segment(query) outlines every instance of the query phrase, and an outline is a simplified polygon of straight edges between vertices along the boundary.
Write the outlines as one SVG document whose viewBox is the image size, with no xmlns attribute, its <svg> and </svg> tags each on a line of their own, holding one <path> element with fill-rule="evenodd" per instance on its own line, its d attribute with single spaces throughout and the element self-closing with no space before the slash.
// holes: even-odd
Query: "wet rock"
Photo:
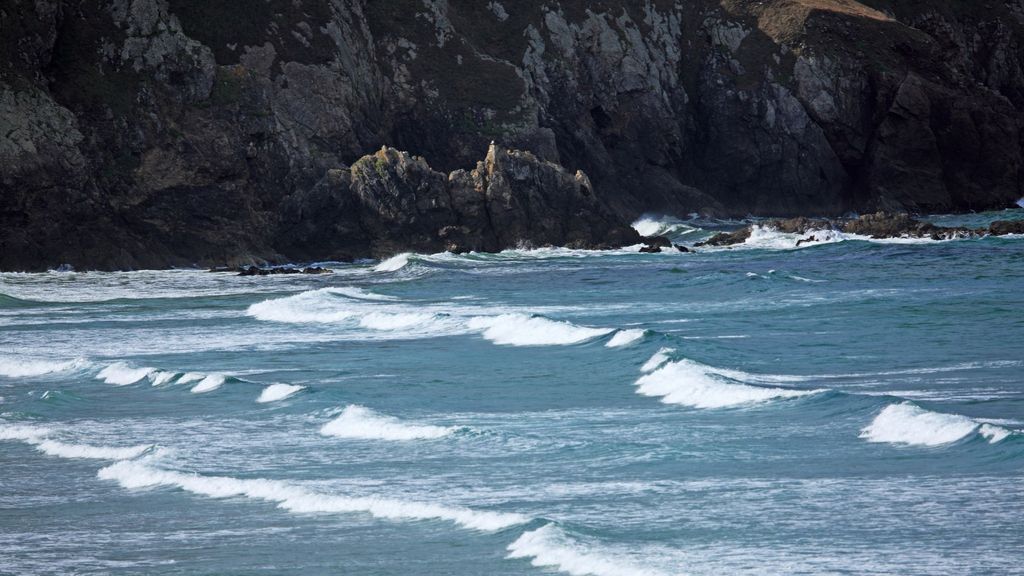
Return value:
<svg viewBox="0 0 1024 576">
<path fill-rule="evenodd" d="M 1024 220 L 1014 221 L 1008 221 L 1002 220 L 992 222 L 989 226 L 988 233 L 992 235 L 1020 234 L 1024 234 Z"/>
<path fill-rule="evenodd" d="M 677 244 L 672 245 L 680 252 L 686 253 L 691 252 L 691 250 L 685 246 L 678 244 Z"/>
<path fill-rule="evenodd" d="M 744 243 L 750 237 L 752 230 L 752 226 L 748 226 L 732 232 L 724 232 L 718 233 L 707 240 L 695 244 L 696 247 L 707 246 L 726 246 Z"/>
<path fill-rule="evenodd" d="M 307 267 L 303 268 L 285 267 L 277 267 L 263 268 L 255 266 L 248 266 L 237 270 L 237 276 L 257 276 L 280 275 L 305 274 L 324 274 L 333 273 L 331 269 L 320 267 Z M 211 269 L 210 272 L 223 271 L 219 269 Z"/>
<path fill-rule="evenodd" d="M 642 246 L 639 250 L 640 253 L 661 253 L 663 249 L 659 246 L 655 246 L 648 245 Z"/>
</svg>

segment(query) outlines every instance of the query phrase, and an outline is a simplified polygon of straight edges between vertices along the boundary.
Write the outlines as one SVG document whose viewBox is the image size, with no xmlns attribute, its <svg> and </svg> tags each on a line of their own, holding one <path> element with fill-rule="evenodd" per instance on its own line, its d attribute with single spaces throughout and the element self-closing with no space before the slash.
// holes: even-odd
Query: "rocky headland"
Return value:
<svg viewBox="0 0 1024 576">
<path fill-rule="evenodd" d="M 7 0 L 0 9 L 0 270 L 41 270 L 66 263 L 81 270 L 213 266 L 384 256 L 403 250 L 497 250 L 522 244 L 600 247 L 640 242 L 627 224 L 643 212 L 724 216 L 834 216 L 850 212 L 952 212 L 1007 207 L 1023 196 L 1024 0 L 969 2 L 905 0 L 583 0 L 450 2 L 446 0 L 241 0 Z"/>
</svg>

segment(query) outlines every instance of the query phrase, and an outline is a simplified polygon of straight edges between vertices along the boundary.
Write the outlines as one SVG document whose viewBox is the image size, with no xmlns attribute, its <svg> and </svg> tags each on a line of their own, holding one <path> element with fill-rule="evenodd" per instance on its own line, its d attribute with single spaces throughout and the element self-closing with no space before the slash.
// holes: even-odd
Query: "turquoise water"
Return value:
<svg viewBox="0 0 1024 576">
<path fill-rule="evenodd" d="M 793 248 L 797 238 L 760 229 L 745 246 L 691 254 L 538 250 L 486 255 L 399 256 L 383 263 L 337 264 L 333 275 L 248 278 L 194 271 L 0 274 L 0 574 L 627 574 L 1023 574 L 1024 556 L 1024 245 L 1019 237 L 953 241 L 878 241 L 836 236 L 829 243 Z M 714 222 L 641 222 L 690 244 L 709 234 Z M 938 219 L 947 225 L 993 218 L 983 215 Z"/>
</svg>

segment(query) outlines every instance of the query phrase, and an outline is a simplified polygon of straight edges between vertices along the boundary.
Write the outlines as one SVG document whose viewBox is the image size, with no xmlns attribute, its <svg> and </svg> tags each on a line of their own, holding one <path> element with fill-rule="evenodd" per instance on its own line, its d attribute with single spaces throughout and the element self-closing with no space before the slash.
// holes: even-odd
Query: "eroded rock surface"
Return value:
<svg viewBox="0 0 1024 576">
<path fill-rule="evenodd" d="M 447 226 L 442 240 L 457 249 L 504 244 L 522 236 L 543 243 L 559 237 L 552 222 L 514 219 L 569 217 L 565 228 L 582 231 L 560 191 L 568 189 L 564 174 L 522 196 L 522 182 L 473 168 L 490 141 L 588 175 L 584 188 L 605 199 L 619 222 L 626 222 L 646 211 L 724 216 L 828 216 L 854 211 L 938 212 L 1006 207 L 1022 196 L 1023 0 L 984 3 L 905 0 L 647 0 L 480 2 L 331 0 L 214 2 L 193 0 L 7 0 L 0 13 L 0 269 L 39 269 L 65 262 L 82 269 L 244 264 L 322 257 L 345 248 L 354 256 L 438 244 L 435 223 Z M 409 163 L 406 184 L 376 182 L 347 168 L 385 144 L 429 159 L 436 172 Z M 335 221 L 306 209 L 302 223 L 292 222 L 299 197 L 334 209 Z M 457 213 L 475 222 L 493 207 L 491 232 L 442 218 L 458 204 Z M 520 161 L 510 155 L 498 163 L 514 167 Z M 290 225 L 297 231 L 293 239 L 279 233 Z M 339 204 L 379 214 L 350 213 Z M 430 191 L 452 191 L 446 202 Z"/>
</svg>

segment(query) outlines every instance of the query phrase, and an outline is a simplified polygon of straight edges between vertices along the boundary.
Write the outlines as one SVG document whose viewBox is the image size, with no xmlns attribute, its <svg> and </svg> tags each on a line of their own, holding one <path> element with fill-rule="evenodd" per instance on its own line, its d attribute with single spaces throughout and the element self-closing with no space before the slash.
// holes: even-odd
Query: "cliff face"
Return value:
<svg viewBox="0 0 1024 576">
<path fill-rule="evenodd" d="M 560 193 L 536 188 L 546 183 L 567 191 L 563 176 L 532 174 L 528 193 L 509 185 L 511 217 L 484 228 L 469 207 L 491 207 L 487 166 L 450 175 L 408 167 L 429 189 L 470 194 L 441 218 L 422 213 L 409 197 L 367 213 L 370 202 L 356 170 L 363 156 L 387 144 L 425 158 L 443 172 L 473 167 L 491 143 L 533 151 L 538 167 L 548 160 L 589 177 L 593 205 L 577 207 L 588 226 L 567 226 L 601 235 L 620 228 L 593 226 L 612 211 L 621 223 L 644 211 L 730 215 L 823 215 L 880 209 L 945 211 L 1007 206 L 1021 196 L 1024 0 L 991 3 L 909 0 L 626 0 L 528 2 L 420 0 L 237 0 L 7 0 L 0 12 L 0 269 L 36 269 L 67 262 L 79 267 L 144 267 L 382 254 L 393 249 L 445 246 L 497 249 L 522 241 L 597 245 L 599 238 L 567 235 L 522 206 L 566 206 Z M 415 162 L 386 151 L 389 169 Z"/>
</svg>

